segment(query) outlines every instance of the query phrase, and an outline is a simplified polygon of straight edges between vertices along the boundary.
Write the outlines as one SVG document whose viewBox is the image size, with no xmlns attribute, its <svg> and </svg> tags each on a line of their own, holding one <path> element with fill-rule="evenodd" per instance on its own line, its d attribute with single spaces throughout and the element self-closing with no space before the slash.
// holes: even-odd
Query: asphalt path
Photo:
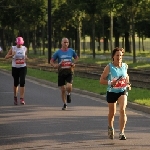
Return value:
<svg viewBox="0 0 150 150">
<path fill-rule="evenodd" d="M 22 106 L 23 105 L 13 106 L 13 81 L 11 75 L 11 73 L 0 71 L 0 150 L 69 150 L 82 150 L 84 149 L 91 150 L 150 150 L 150 118 L 149 114 L 129 108 L 127 108 L 127 112 L 128 120 L 126 127 L 126 132 L 127 140 L 121 142 L 118 138 L 119 131 L 118 120 L 119 120 L 118 113 L 118 109 L 115 119 L 115 139 L 113 140 L 108 139 L 107 132 L 107 120 L 108 110 L 106 101 L 96 97 L 88 96 L 91 94 L 82 94 L 82 92 L 72 92 L 72 103 L 68 105 L 68 109 L 65 111 L 61 110 L 63 104 L 60 97 L 60 92 L 57 86 L 48 82 L 44 82 L 41 80 L 33 80 L 33 78 L 27 77 L 26 82 L 26 88 L 25 97 L 26 105 Z"/>
</svg>

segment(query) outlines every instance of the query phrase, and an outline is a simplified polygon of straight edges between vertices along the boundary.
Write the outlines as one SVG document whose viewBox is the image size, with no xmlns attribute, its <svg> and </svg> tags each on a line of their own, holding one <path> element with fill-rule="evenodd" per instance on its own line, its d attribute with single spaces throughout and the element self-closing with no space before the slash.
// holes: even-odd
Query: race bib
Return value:
<svg viewBox="0 0 150 150">
<path fill-rule="evenodd" d="M 24 64 L 25 62 L 25 60 L 23 59 L 17 59 L 15 60 L 16 64 Z"/>
<path fill-rule="evenodd" d="M 61 64 L 61 68 L 71 68 L 71 66 L 72 62 L 70 61 L 62 61 Z"/>
<path fill-rule="evenodd" d="M 118 81 L 117 82 L 113 87 L 114 88 L 123 88 L 127 86 L 126 81 L 126 80 L 127 79 L 123 78 Z"/>
</svg>

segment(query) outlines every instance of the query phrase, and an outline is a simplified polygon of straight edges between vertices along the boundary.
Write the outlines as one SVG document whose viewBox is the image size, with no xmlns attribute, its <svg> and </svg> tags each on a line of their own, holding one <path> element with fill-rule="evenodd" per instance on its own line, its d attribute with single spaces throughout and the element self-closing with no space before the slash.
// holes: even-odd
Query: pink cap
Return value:
<svg viewBox="0 0 150 150">
<path fill-rule="evenodd" d="M 16 39 L 16 43 L 19 45 L 23 45 L 24 43 L 24 41 L 22 37 L 17 37 Z"/>
</svg>

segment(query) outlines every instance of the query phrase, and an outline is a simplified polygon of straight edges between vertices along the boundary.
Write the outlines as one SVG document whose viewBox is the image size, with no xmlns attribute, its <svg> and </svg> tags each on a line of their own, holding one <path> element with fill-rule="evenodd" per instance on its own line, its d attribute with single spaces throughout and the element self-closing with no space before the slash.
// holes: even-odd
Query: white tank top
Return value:
<svg viewBox="0 0 150 150">
<path fill-rule="evenodd" d="M 12 67 L 20 68 L 21 67 L 25 67 L 26 65 L 25 59 L 25 55 L 27 48 L 25 46 L 21 46 L 21 48 L 17 48 L 17 46 L 12 46 L 12 51 L 15 51 L 16 53 L 12 58 Z"/>
</svg>

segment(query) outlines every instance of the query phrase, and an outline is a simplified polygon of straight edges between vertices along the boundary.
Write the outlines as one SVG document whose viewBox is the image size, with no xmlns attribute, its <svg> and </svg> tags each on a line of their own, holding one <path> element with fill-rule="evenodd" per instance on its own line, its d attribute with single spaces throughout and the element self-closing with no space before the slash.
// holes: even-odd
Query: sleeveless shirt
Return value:
<svg viewBox="0 0 150 150">
<path fill-rule="evenodd" d="M 16 53 L 12 58 L 12 67 L 20 68 L 21 67 L 25 67 L 26 65 L 25 59 L 25 55 L 27 48 L 25 46 L 21 46 L 21 48 L 17 48 L 17 46 L 12 46 L 12 51 L 15 51 Z"/>
<path fill-rule="evenodd" d="M 109 65 L 109 74 L 107 79 L 111 81 L 114 79 L 117 80 L 118 78 L 118 80 L 115 86 L 112 87 L 109 85 L 108 84 L 107 91 L 112 92 L 118 93 L 120 92 L 124 92 L 122 91 L 126 90 L 127 86 L 126 84 L 127 70 L 127 65 L 126 63 L 122 63 L 122 66 L 118 68 L 119 67 L 115 67 L 112 63 L 107 64 Z"/>
</svg>

